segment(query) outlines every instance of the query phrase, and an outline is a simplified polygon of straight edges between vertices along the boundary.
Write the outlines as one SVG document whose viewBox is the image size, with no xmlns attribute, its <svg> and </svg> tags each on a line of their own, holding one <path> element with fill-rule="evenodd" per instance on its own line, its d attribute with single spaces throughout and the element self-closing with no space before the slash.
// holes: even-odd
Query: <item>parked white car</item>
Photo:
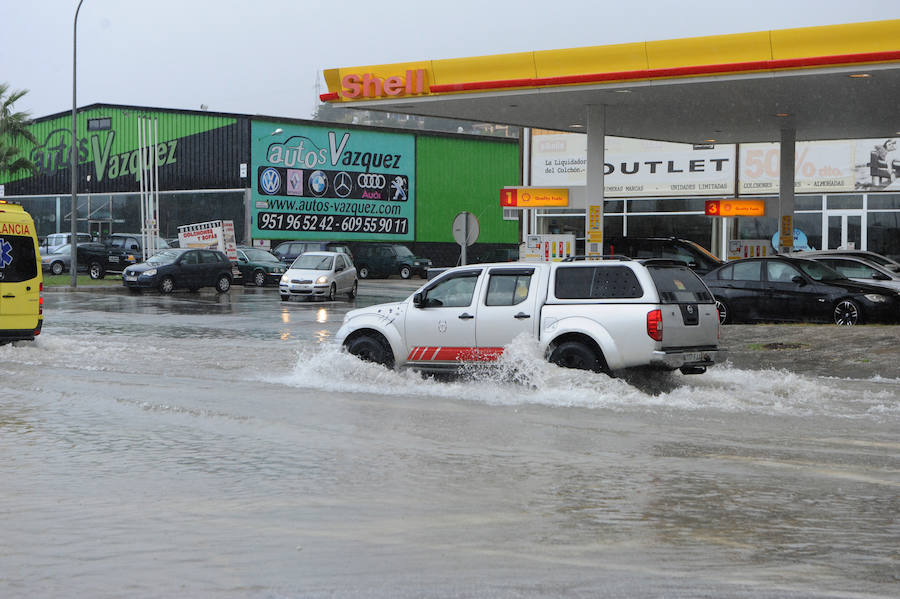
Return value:
<svg viewBox="0 0 900 599">
<path fill-rule="evenodd" d="M 289 301 L 292 296 L 311 298 L 320 298 L 332 301 L 339 295 L 346 294 L 350 301 L 357 295 L 358 281 L 356 269 L 348 255 L 340 252 L 316 251 L 305 253 L 297 257 L 288 269 L 281 277 L 279 285 L 281 301 Z"/>
<path fill-rule="evenodd" d="M 652 367 L 665 370 L 680 369 L 683 374 L 701 374 L 718 359 L 718 317 L 714 297 L 700 278 L 686 266 L 668 261 L 638 261 L 627 259 L 560 263 L 497 263 L 455 267 L 444 272 L 403 301 L 350 310 L 335 337 L 352 355 L 390 367 L 408 367 L 429 371 L 457 369 L 464 363 L 497 360 L 514 338 L 524 332 L 535 337 L 548 360 L 561 366 L 609 373 L 633 367 Z"/>
</svg>

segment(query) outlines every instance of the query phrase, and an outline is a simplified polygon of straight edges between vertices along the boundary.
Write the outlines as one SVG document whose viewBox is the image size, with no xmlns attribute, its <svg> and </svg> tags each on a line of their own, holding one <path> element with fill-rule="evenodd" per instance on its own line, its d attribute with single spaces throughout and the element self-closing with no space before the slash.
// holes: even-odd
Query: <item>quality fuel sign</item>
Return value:
<svg viewBox="0 0 900 599">
<path fill-rule="evenodd" d="M 415 141 L 412 135 L 284 124 L 253 121 L 251 129 L 253 141 L 251 179 L 253 201 L 252 236 L 263 239 L 317 239 L 407 241 L 414 239 L 415 197 Z"/>
</svg>

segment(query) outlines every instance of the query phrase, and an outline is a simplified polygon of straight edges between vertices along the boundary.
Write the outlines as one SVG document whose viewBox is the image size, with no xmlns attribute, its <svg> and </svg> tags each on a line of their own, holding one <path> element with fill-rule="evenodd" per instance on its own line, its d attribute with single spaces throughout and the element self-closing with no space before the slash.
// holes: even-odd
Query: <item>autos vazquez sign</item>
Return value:
<svg viewBox="0 0 900 599">
<path fill-rule="evenodd" d="M 269 239 L 340 239 L 414 240 L 415 141 L 412 135 L 258 122 L 253 122 L 251 138 L 256 140 L 252 153 L 253 237 Z M 272 129 L 282 131 L 273 136 Z"/>
</svg>

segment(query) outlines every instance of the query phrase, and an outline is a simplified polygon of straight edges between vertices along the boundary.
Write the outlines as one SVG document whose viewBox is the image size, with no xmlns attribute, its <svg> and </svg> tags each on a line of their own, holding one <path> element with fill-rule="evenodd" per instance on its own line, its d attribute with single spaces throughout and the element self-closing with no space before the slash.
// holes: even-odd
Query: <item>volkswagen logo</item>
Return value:
<svg viewBox="0 0 900 599">
<path fill-rule="evenodd" d="M 322 197 L 328 189 L 328 179 L 326 174 L 322 171 L 316 170 L 309 176 L 308 184 L 311 191 L 316 197 Z"/>
<path fill-rule="evenodd" d="M 275 194 L 281 189 L 281 177 L 277 169 L 270 167 L 264 170 L 260 176 L 259 184 L 261 188 L 265 193 L 270 195 Z"/>
<path fill-rule="evenodd" d="M 386 183 L 384 175 L 373 173 L 362 173 L 357 176 L 357 183 L 361 188 L 368 189 L 383 189 Z"/>
<path fill-rule="evenodd" d="M 347 172 L 339 172 L 335 177 L 333 183 L 335 192 L 338 197 L 345 198 L 352 192 L 353 186 L 352 178 Z"/>
</svg>

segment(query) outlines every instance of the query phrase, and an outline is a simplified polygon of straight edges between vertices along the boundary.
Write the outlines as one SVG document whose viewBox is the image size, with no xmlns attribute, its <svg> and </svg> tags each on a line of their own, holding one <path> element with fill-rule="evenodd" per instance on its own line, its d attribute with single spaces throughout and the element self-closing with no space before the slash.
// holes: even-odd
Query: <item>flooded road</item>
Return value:
<svg viewBox="0 0 900 599">
<path fill-rule="evenodd" d="M 351 303 L 281 303 L 275 290 L 235 289 L 229 294 L 45 293 L 45 329 L 34 344 L 0 346 L 0 597 L 600 597 L 897 597 L 900 591 L 900 377 L 824 377 L 778 369 L 753 370 L 721 365 L 700 376 L 670 375 L 632 381 L 560 369 L 544 362 L 528 342 L 515 343 L 498 366 L 475 370 L 463 379 L 435 381 L 410 372 L 393 373 L 338 352 L 332 338 Z M 362 291 L 355 306 L 386 300 L 371 288 Z"/>
</svg>

